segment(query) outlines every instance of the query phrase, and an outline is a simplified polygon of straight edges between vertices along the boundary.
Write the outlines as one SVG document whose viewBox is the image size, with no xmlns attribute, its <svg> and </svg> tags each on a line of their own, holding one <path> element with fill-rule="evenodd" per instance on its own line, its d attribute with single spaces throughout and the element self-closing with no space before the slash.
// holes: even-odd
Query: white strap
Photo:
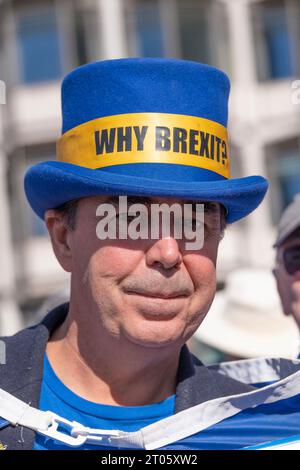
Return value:
<svg viewBox="0 0 300 470">
<path fill-rule="evenodd" d="M 45 412 L 34 408 L 5 391 L 0 388 L 0 417 L 11 423 L 14 426 L 20 425 L 21 426 L 27 427 L 41 434 L 47 435 L 54 438 L 60 438 L 60 434 L 64 437 L 62 433 L 58 433 L 57 429 L 60 423 L 68 424 L 70 422 L 63 419 L 51 412 Z M 76 439 L 65 434 L 65 443 L 70 445 L 79 446 L 83 444 L 87 440 L 80 436 Z"/>
<path fill-rule="evenodd" d="M 0 416 L 14 425 L 21 425 L 26 427 L 30 427 L 43 430 L 47 430 L 51 422 L 51 418 L 43 412 L 34 408 L 1 389 L 0 390 Z"/>
<path fill-rule="evenodd" d="M 75 421 L 70 421 L 61 417 L 54 413 L 49 411 L 42 411 L 32 407 L 28 404 L 10 394 L 2 389 L 0 389 L 0 417 L 15 426 L 19 425 L 30 428 L 38 433 L 66 444 L 73 447 L 77 447 L 81 446 L 88 441 L 90 435 L 92 435 L 91 443 L 111 446 L 110 439 L 112 435 L 117 440 L 116 443 L 117 446 L 125 444 L 134 448 L 143 448 L 143 444 L 140 433 L 126 433 L 122 431 L 114 430 L 109 430 L 93 429 L 86 427 Z M 71 435 L 68 435 L 59 431 L 58 428 L 61 424 L 68 428 Z M 123 436 L 126 436 L 126 440 L 123 442 Z"/>
<path fill-rule="evenodd" d="M 255 407 L 261 404 L 268 404 L 300 394 L 300 370 L 282 380 L 260 389 L 238 395 L 227 397 L 218 398 L 195 406 L 143 428 L 135 432 L 125 432 L 117 430 L 103 430 L 87 428 L 76 422 L 71 422 L 53 413 L 41 411 L 33 408 L 27 404 L 0 389 L 0 416 L 13 424 L 28 427 L 39 433 L 57 440 L 73 447 L 78 447 L 85 443 L 125 448 L 142 448 L 150 450 L 157 449 L 197 433 L 245 409 Z M 71 436 L 60 432 L 58 428 L 59 424 L 63 424 L 69 427 Z"/>
<path fill-rule="evenodd" d="M 215 364 L 208 366 L 209 369 L 230 377 L 243 383 L 252 384 L 275 381 L 283 379 L 300 370 L 300 359 L 294 359 L 293 360 L 278 358 L 251 358 L 253 359 L 238 360 Z"/>
</svg>

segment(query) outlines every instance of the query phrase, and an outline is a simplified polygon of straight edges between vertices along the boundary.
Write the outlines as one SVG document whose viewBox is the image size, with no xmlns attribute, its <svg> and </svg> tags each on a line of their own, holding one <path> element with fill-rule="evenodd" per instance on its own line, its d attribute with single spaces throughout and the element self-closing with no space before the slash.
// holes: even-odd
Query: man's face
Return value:
<svg viewBox="0 0 300 470">
<path fill-rule="evenodd" d="M 300 251 L 300 228 L 292 233 L 282 245 L 278 248 L 277 255 L 277 264 L 274 273 L 276 278 L 278 291 L 281 299 L 283 309 L 285 314 L 288 315 L 292 314 L 299 328 L 300 328 L 300 269 L 293 274 L 288 274 L 284 261 L 285 253 L 290 249 L 299 247 Z"/>
<path fill-rule="evenodd" d="M 216 291 L 216 261 L 221 229 L 220 218 L 220 208 L 218 204 L 211 204 L 204 217 L 205 223 L 205 241 L 202 249 L 193 251 L 185 249 L 184 239 L 178 240 L 173 237 L 141 240 L 99 240 L 96 235 L 96 227 L 99 220 L 95 212 L 100 203 L 109 202 L 109 198 L 93 197 L 80 200 L 76 217 L 76 228 L 69 235 L 72 257 L 72 277 L 73 293 L 78 294 L 77 301 L 96 312 L 106 332 L 110 335 L 138 344 L 150 347 L 157 347 L 169 344 L 183 344 L 196 330 L 208 311 Z M 155 198 L 151 199 L 145 198 L 146 203 L 182 203 L 177 200 Z"/>
</svg>

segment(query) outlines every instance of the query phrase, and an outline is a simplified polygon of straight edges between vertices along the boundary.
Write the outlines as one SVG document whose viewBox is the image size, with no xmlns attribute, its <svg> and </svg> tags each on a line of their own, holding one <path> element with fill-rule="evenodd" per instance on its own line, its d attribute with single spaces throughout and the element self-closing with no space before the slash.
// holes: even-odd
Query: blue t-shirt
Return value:
<svg viewBox="0 0 300 470">
<path fill-rule="evenodd" d="M 51 366 L 46 354 L 45 353 L 43 378 L 39 409 L 46 411 L 49 410 L 71 421 L 76 421 L 87 427 L 102 429 L 115 429 L 129 432 L 138 430 L 157 421 L 172 415 L 174 413 L 175 401 L 175 395 L 170 396 L 165 400 L 155 404 L 142 406 L 131 406 L 127 407 L 97 404 L 84 399 L 74 393 L 62 383 L 55 373 Z M 62 443 L 49 439 L 42 435 L 37 435 L 34 447 L 35 450 L 63 450 L 70 449 L 70 447 Z M 84 445 L 79 449 L 113 449 L 104 446 Z"/>
</svg>

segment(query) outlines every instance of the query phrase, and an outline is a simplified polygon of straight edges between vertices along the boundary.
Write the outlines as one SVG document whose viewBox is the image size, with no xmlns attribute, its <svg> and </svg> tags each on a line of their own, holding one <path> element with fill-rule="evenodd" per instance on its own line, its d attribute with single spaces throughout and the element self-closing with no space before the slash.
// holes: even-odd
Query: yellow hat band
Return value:
<svg viewBox="0 0 300 470">
<path fill-rule="evenodd" d="M 168 163 L 192 166 L 213 171 L 226 178 L 230 178 L 230 162 L 227 129 L 223 126 L 213 121 L 197 117 L 173 114 L 157 113 L 131 113 L 99 118 L 82 124 L 66 132 L 57 142 L 57 157 L 59 161 L 65 162 L 93 169 L 98 169 L 109 166 L 136 163 Z"/>
</svg>

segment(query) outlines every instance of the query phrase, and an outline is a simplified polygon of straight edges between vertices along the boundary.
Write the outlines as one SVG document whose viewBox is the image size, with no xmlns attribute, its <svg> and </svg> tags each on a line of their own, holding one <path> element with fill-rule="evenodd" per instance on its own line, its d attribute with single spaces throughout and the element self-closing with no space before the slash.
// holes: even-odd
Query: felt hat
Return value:
<svg viewBox="0 0 300 470">
<path fill-rule="evenodd" d="M 215 201 L 225 206 L 229 223 L 240 219 L 255 209 L 261 202 L 267 190 L 268 183 L 262 176 L 251 176 L 235 179 L 230 179 L 230 159 L 227 130 L 228 113 L 229 79 L 223 72 L 210 66 L 195 62 L 173 59 L 131 58 L 96 62 L 79 67 L 66 76 L 62 85 L 62 134 L 57 144 L 57 160 L 39 163 L 29 168 L 25 176 L 25 191 L 30 205 L 39 217 L 44 218 L 45 211 L 71 200 L 90 196 L 105 195 L 126 195 L 172 197 L 188 200 Z"/>
</svg>

